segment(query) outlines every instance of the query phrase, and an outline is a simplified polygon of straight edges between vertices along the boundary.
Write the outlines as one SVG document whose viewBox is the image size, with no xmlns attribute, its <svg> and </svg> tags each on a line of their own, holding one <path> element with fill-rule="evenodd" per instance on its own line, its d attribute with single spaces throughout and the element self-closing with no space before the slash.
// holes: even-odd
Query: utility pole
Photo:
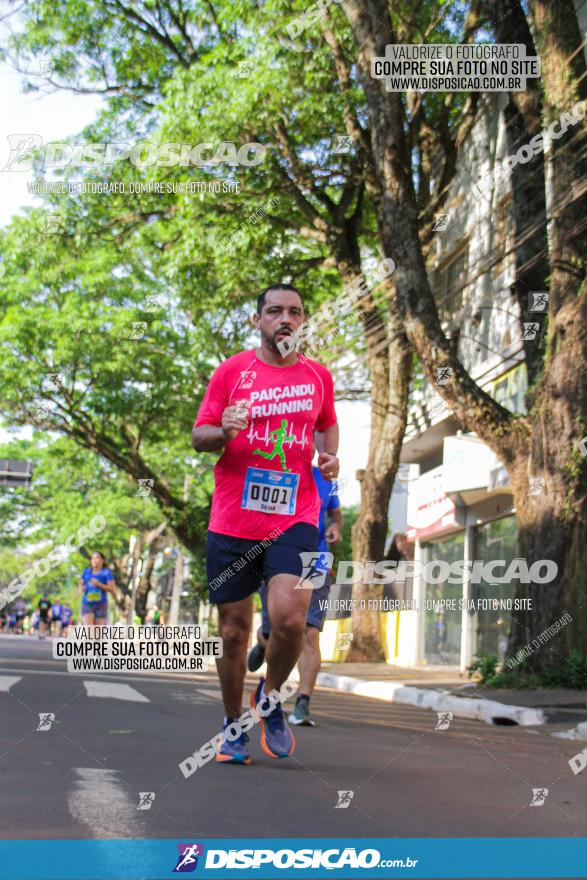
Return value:
<svg viewBox="0 0 587 880">
<path fill-rule="evenodd" d="M 175 566 L 173 587 L 172 592 L 169 613 L 167 623 L 170 625 L 177 625 L 179 620 L 180 600 L 181 589 L 183 578 L 183 573 L 184 557 L 180 543 L 178 542 L 176 561 Z M 189 486 L 192 476 L 186 473 L 184 477 L 183 494 L 184 503 L 188 501 L 189 491 Z"/>
</svg>

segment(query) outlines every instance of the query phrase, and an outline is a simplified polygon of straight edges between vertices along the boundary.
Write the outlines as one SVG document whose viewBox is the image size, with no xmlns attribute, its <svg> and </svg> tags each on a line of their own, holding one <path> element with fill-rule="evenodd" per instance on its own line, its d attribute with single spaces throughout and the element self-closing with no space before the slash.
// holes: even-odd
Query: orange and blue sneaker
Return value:
<svg viewBox="0 0 587 880">
<path fill-rule="evenodd" d="M 239 764 L 243 764 L 247 765 L 253 763 L 248 751 L 247 746 L 249 739 L 246 733 L 242 732 L 235 740 L 227 740 L 223 734 L 221 746 L 215 756 L 216 762 Z M 235 719 L 227 719 L 223 726 L 223 731 L 225 731 L 228 725 L 232 724 Z"/>
<path fill-rule="evenodd" d="M 284 758 L 293 754 L 295 747 L 295 738 L 286 723 L 281 703 L 276 703 L 273 709 L 265 717 L 260 716 L 261 738 L 261 747 L 267 755 L 273 758 Z M 262 708 L 267 699 L 261 696 L 265 679 L 261 678 L 255 691 L 251 694 L 250 703 L 251 707 L 256 708 L 260 703 Z"/>
</svg>

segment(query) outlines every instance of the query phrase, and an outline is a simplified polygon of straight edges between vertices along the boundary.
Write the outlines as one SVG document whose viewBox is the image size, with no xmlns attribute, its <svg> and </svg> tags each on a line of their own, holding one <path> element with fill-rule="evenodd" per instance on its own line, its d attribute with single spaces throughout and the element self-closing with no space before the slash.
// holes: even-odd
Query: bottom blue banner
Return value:
<svg viewBox="0 0 587 880">
<path fill-rule="evenodd" d="M 297 878 L 384 878 L 585 878 L 587 874 L 587 838 L 542 838 L 383 838 L 351 839 L 299 838 L 109 840 L 34 840 L 0 841 L 0 873 L 4 880 L 112 880 L 160 880 L 183 874 L 233 880 L 237 877 L 271 880 Z"/>
</svg>

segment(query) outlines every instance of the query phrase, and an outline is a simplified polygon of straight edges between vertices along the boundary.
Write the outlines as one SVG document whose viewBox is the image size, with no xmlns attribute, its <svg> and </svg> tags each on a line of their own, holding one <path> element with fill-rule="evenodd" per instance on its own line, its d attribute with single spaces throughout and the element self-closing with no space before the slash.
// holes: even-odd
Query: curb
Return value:
<svg viewBox="0 0 587 880">
<path fill-rule="evenodd" d="M 442 712 L 452 712 L 454 716 L 484 721 L 489 724 L 496 724 L 505 719 L 521 726 L 532 726 L 546 724 L 546 717 L 542 710 L 519 706 L 504 704 L 497 701 L 455 696 L 449 692 L 436 689 L 411 686 L 401 682 L 367 681 L 347 676 L 328 673 L 319 673 L 316 684 L 359 695 L 382 700 L 387 702 L 407 704 Z M 299 680 L 297 668 L 292 671 L 290 678 Z"/>
<path fill-rule="evenodd" d="M 587 722 L 580 722 L 576 727 L 568 730 L 552 733 L 551 736 L 564 739 L 579 741 L 587 741 Z"/>
</svg>

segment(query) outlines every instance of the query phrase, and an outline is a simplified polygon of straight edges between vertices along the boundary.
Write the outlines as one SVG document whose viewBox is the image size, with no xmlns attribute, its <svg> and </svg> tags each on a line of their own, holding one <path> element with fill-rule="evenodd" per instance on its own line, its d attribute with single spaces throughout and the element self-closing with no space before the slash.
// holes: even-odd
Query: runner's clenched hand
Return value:
<svg viewBox="0 0 587 880">
<path fill-rule="evenodd" d="M 228 440 L 232 440 L 242 431 L 247 429 L 248 425 L 248 415 L 246 409 L 241 406 L 235 406 L 233 405 L 225 408 L 222 414 L 221 423 L 223 431 Z"/>
<path fill-rule="evenodd" d="M 318 457 L 318 467 L 323 476 L 328 480 L 332 480 L 337 478 L 339 473 L 339 461 L 336 455 L 325 452 L 321 452 Z"/>
<path fill-rule="evenodd" d="M 338 524 L 333 522 L 328 527 L 325 534 L 326 539 L 329 544 L 334 544 L 339 543 L 341 539 L 341 535 L 340 528 Z"/>
</svg>

